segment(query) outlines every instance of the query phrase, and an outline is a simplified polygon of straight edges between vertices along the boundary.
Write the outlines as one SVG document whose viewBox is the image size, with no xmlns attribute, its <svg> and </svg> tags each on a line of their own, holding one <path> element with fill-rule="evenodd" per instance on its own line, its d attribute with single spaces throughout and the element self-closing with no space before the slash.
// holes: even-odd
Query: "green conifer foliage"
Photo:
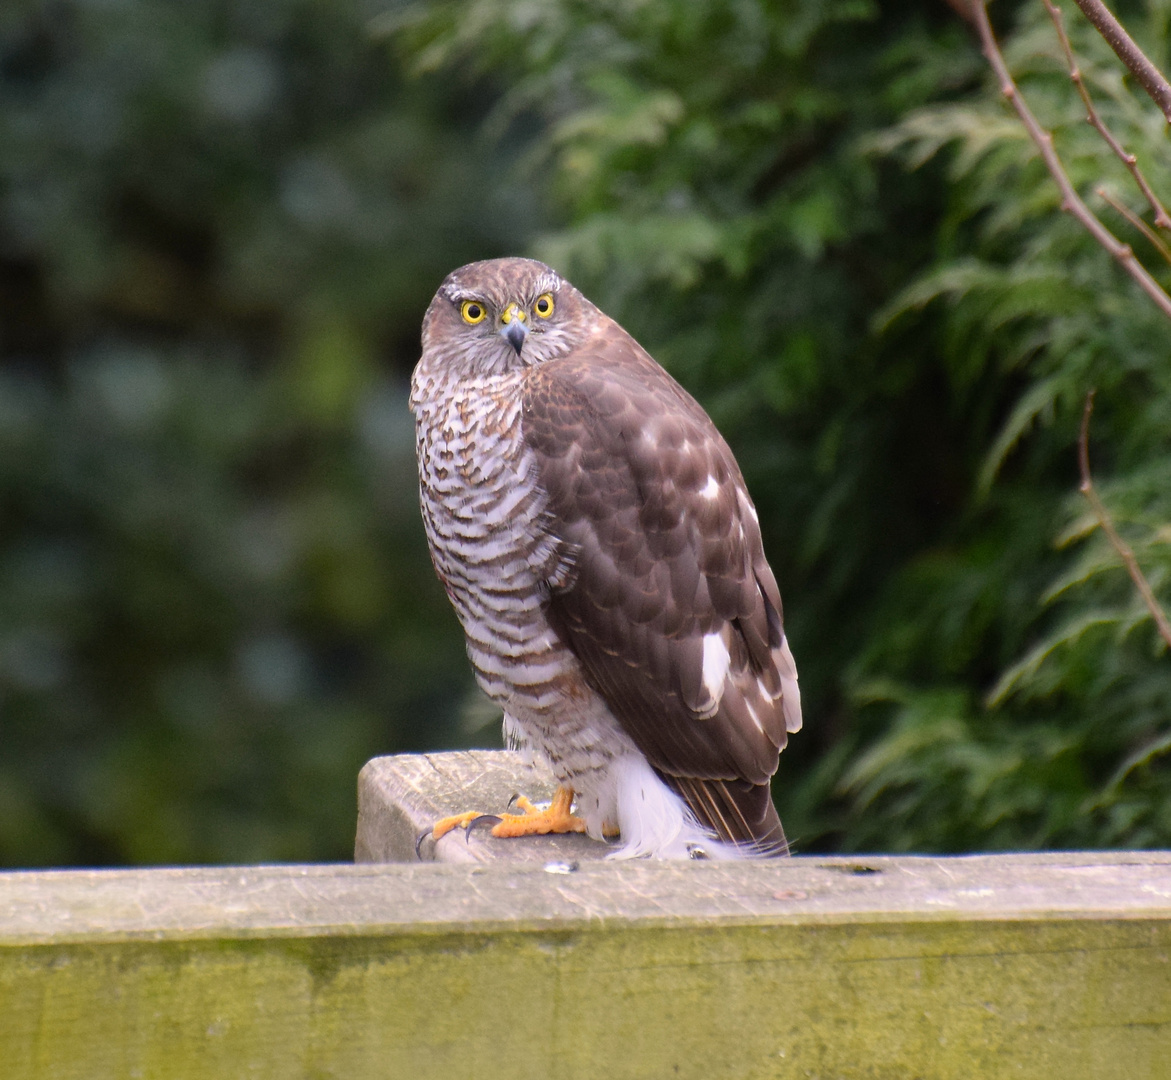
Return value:
<svg viewBox="0 0 1171 1080">
<path fill-rule="evenodd" d="M 546 128 L 531 158 L 567 219 L 533 245 L 624 321 L 709 407 L 744 462 L 786 598 L 788 625 L 806 688 L 807 728 L 783 755 L 776 796 L 799 847 L 947 851 L 1046 846 L 1154 845 L 1168 840 L 1165 751 L 1171 744 L 1171 662 L 1114 550 L 1102 540 L 1077 489 L 1076 439 L 1086 391 L 1100 388 L 1092 443 L 1102 491 L 1160 596 L 1168 597 L 1171 371 L 1167 322 L 1076 223 L 1059 213 L 1059 194 L 984 63 L 970 28 L 941 7 L 890 10 L 862 3 L 737 3 L 714 0 L 612 5 L 461 0 L 405 22 L 405 52 L 424 63 L 477 63 L 512 82 L 493 120 L 500 126 L 536 115 Z M 1044 7 L 1036 3 L 1009 32 L 1008 59 L 1056 140 L 1079 190 L 1106 184 L 1137 211 L 1145 208 L 1126 172 L 1087 124 Z M 1162 115 L 1124 84 L 1122 67 L 1087 24 L 1071 19 L 1073 39 L 1104 118 L 1154 177 L 1169 175 Z M 1134 29 L 1156 57 L 1166 54 L 1165 20 L 1159 8 Z M 1133 232 L 1136 247 L 1165 281 L 1171 276 L 1149 245 Z"/>
<path fill-rule="evenodd" d="M 991 76 L 969 26 L 936 0 L 890 6 L 856 0 L 336 0 L 16 1 L 0 6 L 0 865 L 345 858 L 352 839 L 355 771 L 373 753 L 488 742 L 494 718 L 475 699 L 459 630 L 428 564 L 416 503 L 411 425 L 404 398 L 423 309 L 443 273 L 468 260 L 519 251 L 547 259 L 629 329 L 701 399 L 734 446 L 760 510 L 803 683 L 807 725 L 782 756 L 775 797 L 798 849 L 969 851 L 1042 846 L 1154 846 L 1170 842 L 1171 659 L 1078 488 L 1076 444 L 1086 391 L 1098 388 L 1089 449 L 1098 490 L 1164 606 L 1171 605 L 1171 363 L 1167 320 L 1060 207 L 1057 190 Z M 1031 2 L 993 11 L 1010 65 L 1081 192 L 1164 283 L 1171 268 L 1094 190 L 1151 218 L 1127 173 L 1086 122 L 1044 7 Z M 1072 7 L 1066 21 L 1098 110 L 1167 201 L 1164 119 Z M 1127 25 L 1157 63 L 1169 55 L 1165 6 L 1152 0 Z"/>
</svg>

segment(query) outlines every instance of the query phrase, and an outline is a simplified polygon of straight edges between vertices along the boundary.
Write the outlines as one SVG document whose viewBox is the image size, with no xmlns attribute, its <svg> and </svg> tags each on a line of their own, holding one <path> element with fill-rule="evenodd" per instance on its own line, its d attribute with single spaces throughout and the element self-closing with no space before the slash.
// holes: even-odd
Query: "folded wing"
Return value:
<svg viewBox="0 0 1171 1080">
<path fill-rule="evenodd" d="M 722 837 L 769 852 L 784 850 L 785 840 L 768 788 L 789 732 L 799 730 L 801 717 L 796 671 L 783 631 L 780 594 L 764 555 L 756 515 L 734 456 L 702 408 L 616 324 L 606 318 L 596 333 L 569 356 L 534 368 L 526 383 L 522 428 L 548 499 L 545 527 L 557 542 L 547 572 L 547 617 L 581 662 L 585 675 L 655 770 L 686 800 L 693 813 Z"/>
</svg>

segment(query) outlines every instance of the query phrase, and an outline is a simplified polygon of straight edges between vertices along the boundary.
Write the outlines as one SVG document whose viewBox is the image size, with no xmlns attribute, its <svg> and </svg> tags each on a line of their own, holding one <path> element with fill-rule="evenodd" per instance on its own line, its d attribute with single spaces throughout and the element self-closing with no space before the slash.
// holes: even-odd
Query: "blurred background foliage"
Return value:
<svg viewBox="0 0 1171 1080">
<path fill-rule="evenodd" d="M 758 504 L 804 686 L 807 725 L 783 756 L 775 796 L 798 850 L 979 850 L 1047 846 L 1150 846 L 1171 843 L 1171 663 L 1120 564 L 1077 494 L 1076 435 L 1086 390 L 1100 388 L 1091 444 L 1098 486 L 1164 602 L 1171 600 L 1171 361 L 1167 323 L 1073 221 L 987 72 L 967 26 L 937 0 L 882 6 L 862 0 L 184 0 L 9 0 L 0 9 L 0 865 L 346 859 L 352 844 L 356 771 L 374 753 L 499 743 L 497 720 L 475 697 L 458 626 L 431 571 L 417 514 L 411 424 L 404 397 L 425 305 L 444 273 L 467 260 L 517 252 L 544 257 L 623 323 L 705 403 L 736 449 Z M 1010 62 L 1083 193 L 1100 186 L 1143 213 L 1124 171 L 1085 122 L 1043 7 L 994 5 Z M 1155 106 L 1130 91 L 1112 54 L 1072 12 L 1069 27 L 1099 109 L 1166 199 L 1170 150 Z M 1156 0 L 1124 10 L 1131 33 L 1165 66 L 1171 3 Z M 1164 281 L 1171 272 L 1111 208 L 1095 203 Z"/>
</svg>

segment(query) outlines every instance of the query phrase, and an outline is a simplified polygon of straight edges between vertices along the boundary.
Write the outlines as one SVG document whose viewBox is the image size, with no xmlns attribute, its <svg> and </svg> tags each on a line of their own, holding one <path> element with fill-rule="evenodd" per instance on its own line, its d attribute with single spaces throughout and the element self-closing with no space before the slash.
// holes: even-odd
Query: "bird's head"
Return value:
<svg viewBox="0 0 1171 1080">
<path fill-rule="evenodd" d="M 469 372 L 497 373 L 538 364 L 562 355 L 581 338 L 578 329 L 582 307 L 589 305 L 577 290 L 546 265 L 531 259 L 507 258 L 469 264 L 451 273 L 439 287 L 423 323 L 423 356 L 434 353 L 441 362 Z"/>
</svg>

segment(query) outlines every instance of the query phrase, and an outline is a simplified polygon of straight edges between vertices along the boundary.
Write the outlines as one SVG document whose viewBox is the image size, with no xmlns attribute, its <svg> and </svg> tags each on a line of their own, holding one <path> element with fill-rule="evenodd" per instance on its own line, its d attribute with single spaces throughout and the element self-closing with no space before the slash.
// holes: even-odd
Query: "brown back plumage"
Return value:
<svg viewBox="0 0 1171 1080">
<path fill-rule="evenodd" d="M 786 842 L 768 790 L 779 754 L 799 720 L 794 671 L 786 670 L 780 599 L 742 477 L 729 448 L 699 405 L 620 328 L 599 313 L 594 333 L 569 357 L 537 368 L 526 381 L 523 414 L 526 443 L 537 451 L 541 486 L 549 495 L 550 527 L 566 545 L 574 571 L 564 586 L 551 590 L 546 608 L 551 622 L 581 660 L 587 676 L 651 764 L 686 801 L 699 820 L 726 839 L 783 851 Z M 704 684 L 704 641 L 716 634 L 728 651 L 726 675 L 720 688 Z M 791 674 L 788 724 L 783 684 Z"/>
</svg>

